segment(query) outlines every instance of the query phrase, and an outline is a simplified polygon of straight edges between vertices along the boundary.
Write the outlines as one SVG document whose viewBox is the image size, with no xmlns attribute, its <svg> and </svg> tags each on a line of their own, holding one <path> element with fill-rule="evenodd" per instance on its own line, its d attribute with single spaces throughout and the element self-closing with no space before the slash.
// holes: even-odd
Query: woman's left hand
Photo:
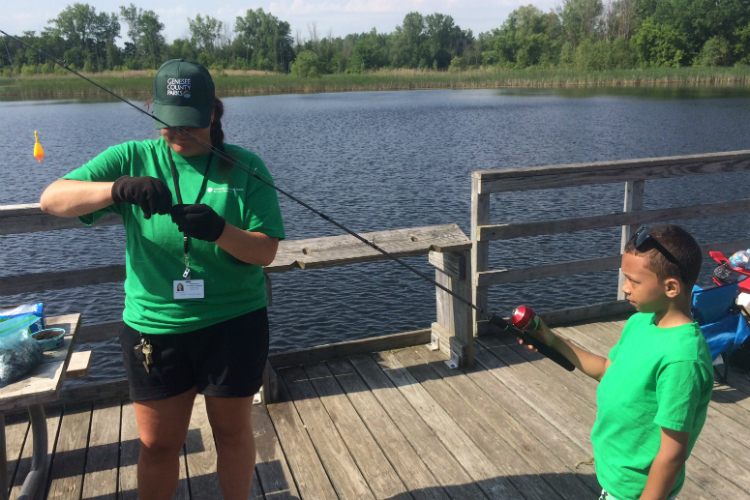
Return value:
<svg viewBox="0 0 750 500">
<path fill-rule="evenodd" d="M 177 204 L 172 207 L 170 214 L 173 222 L 177 224 L 180 231 L 186 235 L 204 241 L 215 242 L 223 233 L 226 223 L 225 219 L 219 215 L 209 206 L 205 204 L 194 204 L 190 205 L 182 204 Z"/>
</svg>

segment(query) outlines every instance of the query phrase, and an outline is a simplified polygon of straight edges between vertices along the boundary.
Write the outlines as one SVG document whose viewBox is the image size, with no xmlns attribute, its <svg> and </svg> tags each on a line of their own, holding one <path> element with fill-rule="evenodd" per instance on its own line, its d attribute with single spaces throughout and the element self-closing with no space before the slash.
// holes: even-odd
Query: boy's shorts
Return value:
<svg viewBox="0 0 750 500">
<path fill-rule="evenodd" d="M 187 333 L 173 334 L 142 334 L 124 323 L 120 330 L 119 338 L 123 353 L 123 359 L 130 387 L 130 398 L 134 401 L 160 400 L 176 396 L 196 387 L 198 393 L 210 396 L 231 398 L 253 396 L 261 387 L 269 346 L 269 331 L 267 309 L 263 308 L 226 321 Z M 133 347 L 141 345 L 141 338 L 147 339 L 153 347 L 153 362 L 147 371 L 143 363 L 144 355 Z"/>
<path fill-rule="evenodd" d="M 599 500 L 617 500 L 606 492 L 607 491 L 603 489 L 600 496 Z M 677 498 L 676 496 L 668 499 L 669 500 L 676 500 Z"/>
</svg>

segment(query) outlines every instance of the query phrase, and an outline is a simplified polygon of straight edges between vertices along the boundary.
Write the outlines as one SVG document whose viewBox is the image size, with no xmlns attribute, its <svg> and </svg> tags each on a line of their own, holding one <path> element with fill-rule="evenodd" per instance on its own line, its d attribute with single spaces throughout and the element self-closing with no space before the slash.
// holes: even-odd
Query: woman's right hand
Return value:
<svg viewBox="0 0 750 500">
<path fill-rule="evenodd" d="M 169 214 L 172 206 L 172 195 L 166 184 L 162 181 L 156 178 L 148 176 L 138 177 L 122 176 L 115 181 L 112 187 L 111 192 L 114 203 L 128 203 L 137 205 L 143 210 L 145 219 L 149 219 L 154 214 L 158 214 L 162 215 Z"/>
</svg>

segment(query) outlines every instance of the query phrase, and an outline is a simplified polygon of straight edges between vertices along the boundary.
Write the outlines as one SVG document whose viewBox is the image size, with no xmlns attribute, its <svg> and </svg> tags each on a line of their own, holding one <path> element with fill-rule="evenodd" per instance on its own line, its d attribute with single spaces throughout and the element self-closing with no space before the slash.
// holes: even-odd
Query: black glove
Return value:
<svg viewBox="0 0 750 500">
<path fill-rule="evenodd" d="M 182 204 L 177 204 L 172 207 L 170 213 L 173 222 L 177 224 L 180 231 L 190 237 L 205 241 L 214 242 L 220 237 L 224 230 L 226 222 L 224 218 L 220 216 L 209 206 L 205 204 L 194 204 L 190 205 Z"/>
<path fill-rule="evenodd" d="M 143 210 L 145 219 L 150 219 L 151 215 L 156 214 L 164 215 L 170 213 L 170 209 L 172 205 L 172 195 L 165 183 L 158 179 L 149 176 L 139 177 L 122 176 L 115 181 L 112 187 L 111 194 L 115 203 L 130 203 L 138 206 Z"/>
</svg>

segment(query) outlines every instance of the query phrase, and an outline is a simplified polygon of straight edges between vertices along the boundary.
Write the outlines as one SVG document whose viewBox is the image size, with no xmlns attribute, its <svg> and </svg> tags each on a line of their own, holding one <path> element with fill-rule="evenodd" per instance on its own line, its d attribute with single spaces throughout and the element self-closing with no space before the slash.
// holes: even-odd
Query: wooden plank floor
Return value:
<svg viewBox="0 0 750 500">
<path fill-rule="evenodd" d="M 280 401 L 267 407 L 256 406 L 252 417 L 259 455 L 250 499 L 475 499 L 578 500 L 597 498 L 598 486 L 589 458 L 592 453 L 589 435 L 595 416 L 595 382 L 578 372 L 569 373 L 548 360 L 520 348 L 512 338 L 485 337 L 477 340 L 475 368 L 463 371 L 449 370 L 437 353 L 422 346 L 279 370 Z M 48 425 L 52 455 L 46 487 L 47 499 L 136 499 L 137 430 L 130 401 L 108 400 L 74 405 L 48 413 Z M 731 372 L 729 385 L 716 385 L 705 428 L 689 460 L 687 479 L 681 500 L 750 500 L 750 381 L 744 376 Z M 188 438 L 180 460 L 180 481 L 175 499 L 221 499 L 216 472 L 216 447 L 208 423 L 203 400 L 199 397 L 194 407 Z M 27 418 L 8 417 L 7 435 L 11 499 L 16 497 L 30 462 L 31 439 Z M 606 354 L 618 337 L 624 321 L 601 322 L 557 329 L 560 334 L 599 354 Z"/>
</svg>

